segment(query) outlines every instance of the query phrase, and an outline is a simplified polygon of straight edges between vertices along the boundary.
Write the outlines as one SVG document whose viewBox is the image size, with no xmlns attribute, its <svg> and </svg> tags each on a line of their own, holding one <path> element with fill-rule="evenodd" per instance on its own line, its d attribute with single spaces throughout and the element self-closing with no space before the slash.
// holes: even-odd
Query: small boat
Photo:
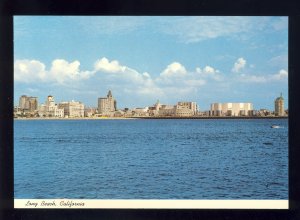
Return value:
<svg viewBox="0 0 300 220">
<path fill-rule="evenodd" d="M 278 125 L 272 125 L 271 128 L 280 128 L 280 126 Z"/>
</svg>

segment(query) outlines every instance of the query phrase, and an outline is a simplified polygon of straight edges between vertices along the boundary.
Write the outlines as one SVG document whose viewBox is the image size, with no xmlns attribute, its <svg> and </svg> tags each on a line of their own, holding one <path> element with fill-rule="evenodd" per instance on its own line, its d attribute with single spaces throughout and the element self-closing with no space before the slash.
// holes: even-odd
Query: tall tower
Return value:
<svg viewBox="0 0 300 220">
<path fill-rule="evenodd" d="M 51 95 L 50 94 L 47 98 L 46 102 L 46 106 L 48 107 L 52 107 L 55 106 L 54 97 Z"/>
<path fill-rule="evenodd" d="M 117 104 L 116 100 L 113 98 L 112 94 L 113 93 L 109 90 L 106 98 L 98 98 L 98 112 L 101 114 L 105 114 L 114 112 L 116 110 Z"/>
<path fill-rule="evenodd" d="M 281 95 L 281 96 L 275 99 L 275 116 L 283 116 L 285 115 L 284 110 L 284 100 L 282 96 L 282 92 Z"/>
</svg>

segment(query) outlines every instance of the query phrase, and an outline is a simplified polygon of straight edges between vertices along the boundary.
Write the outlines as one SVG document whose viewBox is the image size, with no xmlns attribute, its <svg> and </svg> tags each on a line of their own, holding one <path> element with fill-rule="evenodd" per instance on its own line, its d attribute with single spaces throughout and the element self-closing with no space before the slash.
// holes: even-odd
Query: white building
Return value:
<svg viewBox="0 0 300 220">
<path fill-rule="evenodd" d="M 64 110 L 63 108 L 59 108 L 56 103 L 55 105 L 54 97 L 50 95 L 46 98 L 45 104 L 40 105 L 39 110 L 39 115 L 41 116 L 52 117 L 56 117 L 63 118 L 64 116 Z"/>
<path fill-rule="evenodd" d="M 58 104 L 58 107 L 64 109 L 64 113 L 65 117 L 73 118 L 76 117 L 84 117 L 84 105 L 83 103 L 72 100 L 71 102 L 62 102 Z"/>
<path fill-rule="evenodd" d="M 211 106 L 210 115 L 213 116 L 247 116 L 252 115 L 253 109 L 253 104 L 251 103 L 212 103 Z"/>
</svg>

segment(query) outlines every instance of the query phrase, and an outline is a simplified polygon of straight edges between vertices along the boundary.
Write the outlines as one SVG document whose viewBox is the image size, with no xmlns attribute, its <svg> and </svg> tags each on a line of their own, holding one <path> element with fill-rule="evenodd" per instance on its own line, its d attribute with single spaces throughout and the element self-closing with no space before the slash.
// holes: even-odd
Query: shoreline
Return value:
<svg viewBox="0 0 300 220">
<path fill-rule="evenodd" d="M 255 117 L 220 117 L 211 117 L 207 116 L 209 117 L 105 117 L 101 118 L 101 117 L 96 118 L 91 117 L 73 118 L 14 118 L 14 120 L 128 120 L 145 119 L 149 120 L 154 119 L 177 119 L 181 120 L 183 119 L 196 120 L 215 119 L 213 120 L 224 119 L 232 119 L 236 120 L 243 119 L 250 119 L 248 120 L 255 119 L 288 119 L 288 116 L 281 116 L 275 117 L 275 116 Z"/>
</svg>

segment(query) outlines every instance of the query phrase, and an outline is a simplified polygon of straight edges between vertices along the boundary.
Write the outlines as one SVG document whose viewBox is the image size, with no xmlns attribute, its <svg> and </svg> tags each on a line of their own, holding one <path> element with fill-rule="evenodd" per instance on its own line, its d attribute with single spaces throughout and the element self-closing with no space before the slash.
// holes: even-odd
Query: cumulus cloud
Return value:
<svg viewBox="0 0 300 220">
<path fill-rule="evenodd" d="M 186 75 L 187 73 L 187 72 L 184 66 L 181 64 L 177 62 L 174 62 L 167 66 L 167 68 L 159 75 L 162 77 L 182 77 Z"/>
<path fill-rule="evenodd" d="M 56 81 L 59 83 L 62 83 L 74 80 L 88 79 L 92 74 L 91 72 L 87 71 L 80 71 L 80 63 L 79 61 L 75 61 L 70 63 L 67 61 L 61 59 L 57 59 L 52 62 L 52 64 L 51 68 L 49 72 L 50 77 L 51 77 Z"/>
<path fill-rule="evenodd" d="M 17 60 L 15 63 L 15 80 L 22 82 L 37 82 L 46 83 L 55 82 L 66 87 L 76 81 L 87 80 L 93 77 L 93 80 L 86 81 L 86 85 L 90 85 L 89 89 L 94 88 L 96 81 L 101 83 L 101 88 L 111 89 L 120 94 L 125 93 L 130 94 L 134 97 L 146 97 L 154 99 L 173 96 L 175 92 L 178 98 L 184 98 L 189 94 L 196 94 L 199 88 L 203 87 L 209 81 L 216 81 L 220 75 L 218 70 L 211 66 L 207 65 L 202 70 L 199 66 L 193 71 L 188 71 L 185 66 L 180 63 L 175 61 L 166 66 L 156 77 L 147 72 L 140 72 L 127 66 L 123 65 L 117 60 L 112 60 L 104 57 L 97 60 L 94 64 L 92 70 L 86 71 L 82 71 L 78 60 L 71 62 L 61 59 L 54 59 L 49 69 L 42 62 L 34 60 Z"/>
<path fill-rule="evenodd" d="M 27 83 L 36 82 L 56 82 L 62 84 L 66 82 L 74 81 L 84 79 L 88 79 L 93 73 L 89 71 L 80 71 L 80 62 L 76 61 L 69 63 L 68 61 L 61 59 L 55 59 L 52 63 L 50 70 L 46 70 L 46 66 L 42 62 L 35 60 L 16 60 L 14 64 L 14 79 L 18 82 L 23 82 Z"/>
<path fill-rule="evenodd" d="M 234 64 L 233 69 L 232 67 L 232 72 L 238 73 L 239 72 L 246 66 L 246 61 L 245 59 L 241 57 L 242 58 L 238 58 L 238 59 Z"/>
<path fill-rule="evenodd" d="M 95 70 L 98 71 L 103 71 L 109 73 L 113 73 L 124 72 L 126 68 L 125 66 L 121 66 L 118 61 L 115 60 L 111 61 L 104 57 L 98 60 L 97 60 L 94 66 Z"/>
<path fill-rule="evenodd" d="M 28 82 L 41 81 L 45 80 L 47 74 L 45 69 L 45 65 L 39 61 L 35 60 L 17 60 L 14 64 L 14 80 L 28 83 Z"/>
<path fill-rule="evenodd" d="M 202 77 L 207 78 L 211 78 L 215 80 L 219 81 L 221 80 L 220 71 L 210 66 L 206 66 L 202 69 L 199 67 L 196 68 L 196 73 L 200 75 Z"/>
</svg>

